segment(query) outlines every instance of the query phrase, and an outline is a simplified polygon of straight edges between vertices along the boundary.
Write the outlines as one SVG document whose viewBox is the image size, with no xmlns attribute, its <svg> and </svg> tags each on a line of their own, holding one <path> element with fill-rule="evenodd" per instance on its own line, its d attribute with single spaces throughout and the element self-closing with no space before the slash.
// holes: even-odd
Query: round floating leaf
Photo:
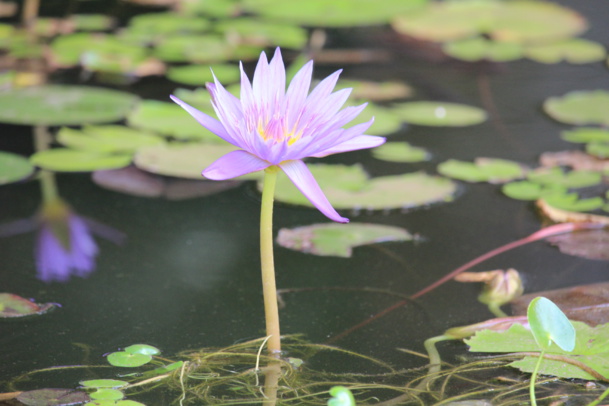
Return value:
<svg viewBox="0 0 609 406">
<path fill-rule="evenodd" d="M 126 352 L 132 354 L 157 355 L 161 352 L 158 348 L 148 345 L 144 344 L 136 344 L 127 347 L 123 350 Z"/>
<path fill-rule="evenodd" d="M 606 52 L 604 46 L 596 42 L 579 38 L 574 38 L 555 42 L 529 45 L 524 50 L 525 55 L 530 59 L 543 63 L 557 63 L 563 60 L 576 64 L 582 64 L 601 61 L 606 57 Z"/>
<path fill-rule="evenodd" d="M 422 102 L 410 102 L 397 105 L 393 110 L 396 115 L 406 122 L 412 124 L 428 126 L 466 126 L 478 124 L 484 122 L 487 117 L 486 112 L 479 108 L 471 106 L 459 104 L 444 102 L 420 101 Z"/>
<path fill-rule="evenodd" d="M 384 0 L 381 4 L 367 0 L 309 0 L 299 3 L 297 8 L 292 3 L 281 0 L 246 0 L 243 4 L 248 10 L 277 21 L 313 26 L 341 27 L 350 26 L 360 26 L 386 24 L 394 15 L 401 13 L 407 13 L 420 7 L 425 4 L 428 0 Z"/>
<path fill-rule="evenodd" d="M 553 342 L 564 351 L 570 352 L 574 350 L 576 342 L 576 334 L 575 329 L 569 320 L 559 307 L 550 300 L 544 297 L 537 297 L 530 302 L 527 312 L 527 318 L 532 332 L 536 342 L 543 351 L 548 350 Z"/>
<path fill-rule="evenodd" d="M 588 143 L 586 146 L 586 152 L 591 155 L 595 156 L 599 158 L 609 158 L 609 143 L 598 143 L 594 142 L 596 143 Z"/>
<path fill-rule="evenodd" d="M 570 194 L 553 194 L 543 197 L 543 200 L 550 206 L 567 211 L 578 212 L 590 211 L 602 208 L 604 204 L 603 198 L 597 197 L 586 199 L 579 199 L 577 194 L 572 193 Z"/>
<path fill-rule="evenodd" d="M 567 194 L 567 188 L 557 185 L 552 184 L 543 186 L 537 183 L 526 181 L 518 181 L 505 184 L 502 188 L 502 192 L 510 198 L 521 200 L 536 200 L 545 196 L 556 194 Z"/>
<path fill-rule="evenodd" d="M 104 126 L 85 126 L 81 131 L 66 127 L 59 130 L 57 137 L 58 141 L 64 145 L 71 148 L 102 153 L 133 153 L 138 149 L 142 147 L 154 145 L 160 145 L 165 143 L 164 139 L 155 134 L 129 128 L 124 126 L 112 125 Z"/>
<path fill-rule="evenodd" d="M 120 400 L 115 403 L 114 406 L 146 406 L 145 404 L 135 401 L 126 399 L 128 400 Z"/>
<path fill-rule="evenodd" d="M 128 382 L 118 380 L 110 379 L 97 379 L 95 380 L 90 380 L 80 381 L 80 385 L 87 387 L 94 388 L 119 388 L 128 385 Z"/>
<path fill-rule="evenodd" d="M 96 401 L 89 402 L 84 405 L 87 406 L 116 406 L 118 403 L 123 401 L 107 400 L 94 400 Z"/>
<path fill-rule="evenodd" d="M 39 390 L 26 391 L 19 394 L 16 398 L 18 400 L 22 403 L 28 406 L 65 406 L 79 404 L 89 401 L 89 397 L 86 393 L 69 389 L 37 389 Z"/>
<path fill-rule="evenodd" d="M 119 367 L 138 367 L 144 365 L 152 360 L 152 356 L 144 354 L 133 354 L 123 351 L 121 351 L 112 353 L 107 356 L 107 360 L 111 365 Z"/>
<path fill-rule="evenodd" d="M 386 135 L 394 133 L 398 131 L 402 128 L 402 119 L 390 109 L 369 102 L 365 109 L 353 120 L 348 124 L 350 126 L 370 121 L 374 116 L 374 121 L 373 123 L 366 132 L 367 134 L 380 135 Z M 359 102 L 351 102 L 347 105 L 358 105 L 362 104 L 360 100 Z"/>
<path fill-rule="evenodd" d="M 145 100 L 140 102 L 134 110 L 128 115 L 127 119 L 129 125 L 140 129 L 159 133 L 181 139 L 205 140 L 206 142 L 217 143 L 225 143 L 222 139 L 203 127 L 191 116 L 182 108 L 173 102 L 164 102 L 153 100 Z M 205 109 L 201 109 L 206 113 L 215 117 L 215 113 Z"/>
<path fill-rule="evenodd" d="M 56 306 L 57 305 L 53 303 L 39 304 L 14 294 L 8 293 L 0 293 L 0 318 L 12 318 L 43 314 Z"/>
<path fill-rule="evenodd" d="M 190 1 L 179 4 L 182 11 L 188 14 L 201 14 L 216 17 L 227 18 L 239 14 L 240 10 L 240 0 L 215 0 L 213 1 Z"/>
<path fill-rule="evenodd" d="M 515 162 L 501 159 L 481 158 L 477 158 L 474 163 L 455 160 L 451 159 L 438 165 L 438 172 L 443 175 L 457 179 L 472 182 L 478 182 L 485 181 L 493 183 L 500 183 L 523 177 L 524 171 L 521 165 Z"/>
<path fill-rule="evenodd" d="M 59 172 L 86 172 L 104 169 L 115 169 L 127 166 L 131 163 L 132 158 L 132 154 L 109 155 L 96 152 L 81 150 L 75 150 L 64 148 L 57 148 L 38 152 L 30 156 L 30 162 L 39 167 L 47 170 Z"/>
<path fill-rule="evenodd" d="M 503 62 L 516 60 L 521 58 L 523 53 L 522 46 L 519 44 L 511 42 L 499 42 L 479 37 L 460 40 L 448 43 L 443 46 L 443 51 L 448 55 L 454 58 L 472 62 L 475 61 L 486 60 L 498 62 Z"/>
<path fill-rule="evenodd" d="M 322 189 L 335 208 L 342 209 L 361 209 L 378 210 L 394 208 L 410 208 L 438 202 L 450 201 L 457 188 L 456 184 L 448 179 L 429 175 L 419 172 L 393 176 L 378 177 L 362 183 L 360 179 L 346 183 L 340 173 L 353 168 L 339 165 L 327 165 L 320 164 L 308 166 Z M 286 176 L 280 176 L 277 181 L 276 200 L 288 203 L 312 206 L 308 199 L 298 190 Z M 259 190 L 262 184 L 258 184 Z"/>
<path fill-rule="evenodd" d="M 582 170 L 576 170 L 565 173 L 561 168 L 555 167 L 550 169 L 542 168 L 529 173 L 527 176 L 530 181 L 546 185 L 552 184 L 569 188 L 579 188 L 597 185 L 602 181 L 602 176 L 599 172 Z"/>
<path fill-rule="evenodd" d="M 100 14 L 79 14 L 70 16 L 70 20 L 74 25 L 75 29 L 79 31 L 100 31 L 107 30 L 113 27 L 115 22 L 114 19 L 106 15 Z"/>
<path fill-rule="evenodd" d="M 147 35 L 151 37 L 163 37 L 169 35 L 177 34 L 198 33 L 203 32 L 209 28 L 210 24 L 208 19 L 197 17 L 184 15 L 172 12 L 162 12 L 158 13 L 151 13 L 136 15 L 129 22 L 128 31 L 142 35 Z"/>
<path fill-rule="evenodd" d="M 101 388 L 89 394 L 90 398 L 95 400 L 110 401 L 115 401 L 124 398 L 124 393 L 119 390 L 113 389 L 109 389 Z"/>
<path fill-rule="evenodd" d="M 570 92 L 561 97 L 551 97 L 546 100 L 543 105 L 544 111 L 549 115 L 556 120 L 564 123 L 580 125 L 595 124 L 605 126 L 609 126 L 609 116 L 606 111 L 609 111 L 609 91 L 601 90 L 596 90 L 592 91 L 578 91 Z"/>
<path fill-rule="evenodd" d="M 430 156 L 429 152 L 422 148 L 415 147 L 406 142 L 388 142 L 372 150 L 372 156 L 377 159 L 394 162 L 419 162 L 429 160 Z"/>
<path fill-rule="evenodd" d="M 339 80 L 334 90 L 349 88 L 353 89 L 350 95 L 350 99 L 378 101 L 384 101 L 407 98 L 413 96 L 414 90 L 405 83 L 396 81 L 380 82 L 345 80 Z"/>
<path fill-rule="evenodd" d="M 15 124 L 34 125 L 76 125 L 111 122 L 120 120 L 131 110 L 138 98 L 130 94 L 113 90 L 92 87 L 60 85 L 46 85 L 42 86 L 8 90 L 0 93 L 0 122 Z"/>
<path fill-rule="evenodd" d="M 238 66 L 234 65 L 212 65 L 211 67 L 208 65 L 188 65 L 182 66 L 170 67 L 167 72 L 167 77 L 171 80 L 175 82 L 196 86 L 199 85 L 204 85 L 208 82 L 213 82 L 214 78 L 213 79 L 214 74 L 220 82 L 224 84 L 233 83 L 238 81 L 240 77 L 240 70 Z"/>
<path fill-rule="evenodd" d="M 34 167 L 30 164 L 29 160 L 19 155 L 6 152 L 0 151 L 0 185 L 16 182 L 24 179 L 30 176 L 34 172 Z"/>
<path fill-rule="evenodd" d="M 307 31 L 300 27 L 291 24 L 277 23 L 255 20 L 251 17 L 245 18 L 234 18 L 219 22 L 215 27 L 215 29 L 230 38 L 236 38 L 240 43 L 254 45 L 264 47 L 272 46 L 285 48 L 300 49 L 304 47 L 308 39 Z"/>
<path fill-rule="evenodd" d="M 609 130 L 599 128 L 589 127 L 581 127 L 573 130 L 565 131 L 561 132 L 561 137 L 565 140 L 571 142 L 577 143 L 600 142 L 609 142 Z"/>
<path fill-rule="evenodd" d="M 335 223 L 324 223 L 290 229 L 280 229 L 277 239 L 277 243 L 285 248 L 321 256 L 351 257 L 353 248 L 359 246 L 382 242 L 395 241 L 411 241 L 414 237 L 404 229 L 397 227 L 374 224 L 360 223 L 339 224 Z"/>
</svg>

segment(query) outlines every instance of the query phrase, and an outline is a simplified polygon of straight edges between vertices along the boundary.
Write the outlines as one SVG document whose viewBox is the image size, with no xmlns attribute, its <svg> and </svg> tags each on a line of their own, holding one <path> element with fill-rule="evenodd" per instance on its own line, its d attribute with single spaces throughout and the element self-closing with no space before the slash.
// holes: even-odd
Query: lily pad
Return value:
<svg viewBox="0 0 609 406">
<path fill-rule="evenodd" d="M 543 63 L 557 63 L 563 60 L 575 64 L 582 64 L 601 61 L 605 59 L 606 53 L 604 46 L 596 42 L 580 38 L 573 38 L 555 42 L 529 45 L 524 50 L 525 56 L 535 61 Z"/>
<path fill-rule="evenodd" d="M 354 80 L 339 80 L 335 88 L 337 90 L 347 88 L 352 88 L 350 99 L 377 101 L 386 101 L 411 97 L 414 93 L 414 89 L 403 82 L 397 81 L 378 82 Z"/>
<path fill-rule="evenodd" d="M 548 350 L 553 342 L 564 351 L 571 352 L 575 348 L 576 340 L 576 334 L 573 326 L 565 314 L 561 311 L 559 307 L 550 300 L 544 297 L 537 297 L 530 302 L 527 313 L 527 319 L 536 342 L 543 351 Z"/>
<path fill-rule="evenodd" d="M 335 208 L 342 209 L 359 209 L 378 210 L 396 208 L 411 208 L 434 203 L 450 201 L 457 189 L 457 185 L 448 179 L 430 175 L 420 172 L 391 176 L 380 177 L 371 179 L 362 184 L 358 181 L 343 184 L 337 173 L 348 168 L 341 165 L 329 165 L 317 164 L 309 167 L 323 191 Z M 282 202 L 308 206 L 312 206 L 308 199 L 298 190 L 286 176 L 280 176 L 277 181 L 276 199 Z M 262 184 L 258 184 L 259 190 Z"/>
<path fill-rule="evenodd" d="M 203 127 L 179 106 L 172 102 L 164 102 L 153 100 L 144 100 L 138 104 L 136 108 L 127 116 L 128 125 L 144 130 L 158 133 L 180 139 L 203 140 L 207 142 L 220 144 L 225 142 L 223 140 Z M 203 110 L 204 112 L 215 116 L 215 112 Z"/>
<path fill-rule="evenodd" d="M 527 174 L 528 179 L 533 182 L 545 185 L 550 185 L 550 184 L 562 186 L 568 188 L 579 188 L 597 185 L 602 182 L 602 176 L 599 172 L 583 170 L 575 170 L 568 172 L 564 172 L 560 167 L 555 167 L 551 168 L 540 168 Z"/>
<path fill-rule="evenodd" d="M 523 54 L 522 46 L 519 43 L 495 41 L 479 37 L 450 42 L 445 44 L 442 49 L 448 55 L 454 58 L 470 62 L 483 60 L 487 60 L 497 62 L 506 62 L 520 59 Z"/>
<path fill-rule="evenodd" d="M 430 156 L 429 152 L 423 148 L 415 147 L 406 142 L 388 142 L 372 150 L 372 156 L 376 159 L 393 162 L 419 162 L 429 160 Z"/>
<path fill-rule="evenodd" d="M 103 388 L 100 388 L 95 391 L 89 394 L 90 398 L 94 400 L 107 400 L 114 401 L 119 400 L 125 397 L 124 393 L 119 390 Z"/>
<path fill-rule="evenodd" d="M 117 125 L 108 125 L 104 126 L 86 126 L 81 130 L 77 130 L 67 127 L 60 129 L 57 136 L 58 141 L 64 145 L 73 149 L 85 150 L 102 153 L 133 153 L 138 149 L 142 147 L 154 145 L 160 145 L 165 143 L 164 139 L 155 134 L 126 127 Z"/>
<path fill-rule="evenodd" d="M 519 163 L 507 160 L 486 158 L 477 158 L 474 163 L 452 159 L 439 164 L 437 169 L 440 174 L 461 180 L 472 182 L 480 182 L 484 181 L 492 183 L 502 183 L 523 177 L 525 173 L 524 169 Z"/>
<path fill-rule="evenodd" d="M 57 305 L 53 303 L 39 304 L 14 294 L 8 293 L 0 293 L 0 318 L 13 318 L 44 314 L 56 306 Z"/>
<path fill-rule="evenodd" d="M 577 212 L 592 211 L 601 208 L 604 204 L 604 200 L 599 197 L 584 199 L 579 199 L 578 195 L 574 193 L 561 195 L 557 194 L 549 195 L 542 198 L 549 205 L 556 208 L 568 211 Z"/>
<path fill-rule="evenodd" d="M 367 122 L 374 117 L 374 122 L 366 132 L 367 134 L 378 135 L 388 135 L 399 131 L 403 125 L 403 120 L 390 109 L 373 103 L 368 103 L 365 109 L 353 120 L 348 124 L 354 125 Z M 361 105 L 363 101 L 354 102 L 348 102 L 347 105 Z"/>
<path fill-rule="evenodd" d="M 600 142 L 609 142 L 609 130 L 605 129 L 598 128 L 592 127 L 583 127 L 561 132 L 561 137 L 565 140 L 571 142 L 577 143 Z"/>
<path fill-rule="evenodd" d="M 158 348 L 145 344 L 136 344 L 127 347 L 123 350 L 126 352 L 132 354 L 157 355 L 161 352 Z"/>
<path fill-rule="evenodd" d="M 199 85 L 204 85 L 208 82 L 213 82 L 213 74 L 217 77 L 220 82 L 224 84 L 237 82 L 240 77 L 240 71 L 238 66 L 234 65 L 212 65 L 211 67 L 207 65 L 188 65 L 184 66 L 170 67 L 167 71 L 167 77 L 171 80 L 175 82 L 196 86 Z"/>
<path fill-rule="evenodd" d="M 28 159 L 19 155 L 7 152 L 0 151 L 0 185 L 7 184 L 25 179 L 30 176 L 34 172 L 34 168 L 30 163 Z"/>
<path fill-rule="evenodd" d="M 128 382 L 118 380 L 110 379 L 97 379 L 93 380 L 89 380 L 81 381 L 80 385 L 91 388 L 119 388 L 128 385 Z"/>
<path fill-rule="evenodd" d="M 544 111 L 553 118 L 558 121 L 569 124 L 581 125 L 594 124 L 604 126 L 609 126 L 609 116 L 606 111 L 609 111 L 609 91 L 603 90 L 593 90 L 591 91 L 578 91 L 570 92 L 561 97 L 549 97 L 543 104 Z"/>
<path fill-rule="evenodd" d="M 17 396 L 17 400 L 28 406 L 65 406 L 83 403 L 88 401 L 89 397 L 85 392 L 68 389 L 52 389 L 41 389 L 23 392 Z"/>
<path fill-rule="evenodd" d="M 132 33 L 137 33 L 141 35 L 147 35 L 153 37 L 161 37 L 176 34 L 199 33 L 206 31 L 210 27 L 210 23 L 208 19 L 192 16 L 183 15 L 173 12 L 158 12 L 156 13 L 149 13 L 137 15 L 130 19 L 128 25 L 128 30 Z"/>
<path fill-rule="evenodd" d="M 188 14 L 203 14 L 203 15 L 221 18 L 227 18 L 239 14 L 240 10 L 240 0 L 215 0 L 213 1 L 189 1 L 181 4 L 180 6 L 182 11 Z"/>
<path fill-rule="evenodd" d="M 138 98 L 131 94 L 114 90 L 91 87 L 62 85 L 46 85 L 42 86 L 8 90 L 0 93 L 0 122 L 13 124 L 34 125 L 76 125 L 113 122 L 122 119 L 134 106 Z"/>
<path fill-rule="evenodd" d="M 105 169 L 115 169 L 128 166 L 131 162 L 132 158 L 132 154 L 120 154 L 110 155 L 91 151 L 81 150 L 76 150 L 65 148 L 53 148 L 55 149 L 45 150 L 33 154 L 30 158 L 31 163 L 43 169 L 59 172 L 87 172 Z"/>
<path fill-rule="evenodd" d="M 479 108 L 467 105 L 444 102 L 421 101 L 419 102 L 410 102 L 396 105 L 393 109 L 394 113 L 407 123 L 426 126 L 466 126 L 478 124 L 483 122 L 487 119 L 487 115 L 485 111 Z"/>
<path fill-rule="evenodd" d="M 563 186 L 553 184 L 545 185 L 528 181 L 516 181 L 518 182 L 513 182 L 503 185 L 502 192 L 507 196 L 514 199 L 523 200 L 536 200 L 549 195 L 558 194 L 567 194 L 567 188 Z"/>
<path fill-rule="evenodd" d="M 114 26 L 115 20 L 111 17 L 106 15 L 100 14 L 78 14 L 70 16 L 70 20 L 74 25 L 75 30 L 80 31 L 102 31 L 110 29 Z"/>
<path fill-rule="evenodd" d="M 588 143 L 586 146 L 586 152 L 589 154 L 602 159 L 609 158 L 609 143 L 602 143 L 594 142 L 592 143 Z"/>
<path fill-rule="evenodd" d="M 306 30 L 295 25 L 282 23 L 275 23 L 267 21 L 256 20 L 251 17 L 245 18 L 234 18 L 219 22 L 214 28 L 217 31 L 234 39 L 240 43 L 263 47 L 278 46 L 283 48 L 300 49 L 306 45 L 308 39 L 308 35 Z"/>
<path fill-rule="evenodd" d="M 353 247 L 389 241 L 411 241 L 414 237 L 404 229 L 397 227 L 374 224 L 360 223 L 341 224 L 331 223 L 324 223 L 290 229 L 285 228 L 280 230 L 276 242 L 283 247 L 294 250 L 321 256 L 334 256 L 347 258 L 351 257 Z"/>
<path fill-rule="evenodd" d="M 120 351 L 118 352 L 113 352 L 107 356 L 107 360 L 111 365 L 119 367 L 138 367 L 144 365 L 152 360 L 152 356 L 145 354 L 132 354 L 125 351 Z"/>
</svg>

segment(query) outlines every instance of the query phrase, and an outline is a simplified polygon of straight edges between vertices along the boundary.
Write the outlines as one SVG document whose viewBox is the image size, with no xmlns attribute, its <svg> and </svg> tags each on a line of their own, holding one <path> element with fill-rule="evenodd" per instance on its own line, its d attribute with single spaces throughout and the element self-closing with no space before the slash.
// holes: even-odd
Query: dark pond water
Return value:
<svg viewBox="0 0 609 406">
<path fill-rule="evenodd" d="M 235 189 L 211 196 L 177 202 L 132 197 L 98 188 L 87 174 L 58 174 L 59 193 L 80 213 L 123 231 L 129 238 L 121 248 L 98 238 L 101 251 L 96 272 L 86 279 L 75 278 L 66 283 L 45 284 L 37 279 L 33 255 L 34 235 L 28 234 L 0 240 L 0 290 L 46 302 L 59 302 L 62 307 L 44 316 L 0 323 L 0 382 L 25 372 L 53 365 L 104 364 L 103 354 L 139 341 L 155 345 L 168 355 L 187 349 L 211 346 L 224 346 L 264 335 L 258 251 L 258 221 L 260 196 L 249 182 Z M 314 288 L 309 291 L 284 294 L 285 306 L 281 311 L 282 333 L 302 335 L 319 344 L 396 302 L 396 296 L 371 292 L 327 290 L 331 287 L 377 288 L 404 294 L 414 293 L 463 263 L 491 249 L 536 231 L 541 224 L 531 204 L 506 198 L 495 185 L 463 183 L 461 194 L 454 202 L 405 212 L 350 214 L 352 221 L 396 225 L 422 235 L 423 242 L 392 243 L 358 248 L 351 259 L 312 256 L 276 247 L 277 284 L 279 288 Z M 433 173 L 437 164 L 449 158 L 468 160 L 481 156 L 504 158 L 535 166 L 539 153 L 567 149 L 571 145 L 559 139 L 559 131 L 567 128 L 544 115 L 539 107 L 545 98 L 580 89 L 609 89 L 609 75 L 604 63 L 546 65 L 525 61 L 502 64 L 466 64 L 452 61 L 432 62 L 419 58 L 380 29 L 335 34 L 349 47 L 382 47 L 392 54 L 388 62 L 345 66 L 344 77 L 377 80 L 400 79 L 416 88 L 417 98 L 445 100 L 480 106 L 496 112 L 496 118 L 477 126 L 458 128 L 409 127 L 392 136 L 390 140 L 405 140 L 431 150 L 434 159 L 424 164 L 392 164 L 372 159 L 368 150 L 327 158 L 324 162 L 345 163 L 361 162 L 372 177 L 423 169 Z M 418 300 L 383 317 L 333 344 L 406 367 L 423 366 L 424 360 L 395 351 L 399 347 L 423 352 L 423 339 L 442 333 L 448 327 L 476 322 L 493 316 L 477 301 L 478 287 L 450 282 Z M 608 280 L 607 263 L 567 256 L 542 241 L 487 261 L 476 270 L 517 268 L 523 275 L 527 292 Z M 34 215 L 41 201 L 37 181 L 0 187 L 0 223 Z M 609 8 L 602 0 L 567 3 L 585 15 L 593 28 L 583 36 L 606 44 L 609 39 Z M 275 210 L 275 229 L 326 221 L 316 210 L 278 204 Z M 27 154 L 32 151 L 31 128 L 4 125 L 0 139 L 1 149 Z M 134 86 L 134 92 L 161 99 L 172 90 L 170 84 L 145 80 Z M 319 65 L 315 74 L 319 78 L 337 67 Z M 447 345 L 445 351 L 465 352 L 463 346 Z"/>
</svg>

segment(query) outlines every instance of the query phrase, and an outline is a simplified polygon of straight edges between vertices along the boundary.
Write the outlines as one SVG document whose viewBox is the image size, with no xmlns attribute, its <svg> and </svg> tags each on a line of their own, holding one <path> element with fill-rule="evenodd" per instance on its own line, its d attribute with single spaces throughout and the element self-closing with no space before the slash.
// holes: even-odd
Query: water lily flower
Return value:
<svg viewBox="0 0 609 406">
<path fill-rule="evenodd" d="M 352 89 L 333 91 L 341 71 L 337 71 L 323 80 L 309 93 L 313 65 L 311 61 L 304 65 L 296 74 L 286 90 L 286 72 L 280 51 L 278 47 L 270 63 L 263 51 L 260 56 L 251 84 L 241 65 L 241 82 L 240 99 L 229 93 L 214 76 L 214 83 L 207 84 L 218 119 L 213 118 L 171 95 L 171 98 L 188 112 L 204 127 L 238 148 L 220 158 L 203 171 L 203 177 L 214 180 L 225 180 L 275 166 L 280 168 L 296 186 L 324 215 L 337 222 L 349 222 L 346 218 L 339 215 L 329 202 L 302 159 L 309 157 L 322 157 L 337 153 L 375 147 L 385 142 L 385 138 L 363 134 L 374 120 L 343 129 L 365 108 L 366 104 L 342 109 Z"/>
</svg>

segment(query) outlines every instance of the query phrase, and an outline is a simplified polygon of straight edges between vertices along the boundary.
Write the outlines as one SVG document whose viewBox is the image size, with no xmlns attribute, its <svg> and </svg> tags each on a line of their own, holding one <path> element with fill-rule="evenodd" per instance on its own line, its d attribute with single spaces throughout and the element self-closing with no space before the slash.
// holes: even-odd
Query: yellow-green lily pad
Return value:
<svg viewBox="0 0 609 406">
<path fill-rule="evenodd" d="M 323 223 L 290 229 L 284 228 L 279 231 L 276 242 L 281 246 L 293 250 L 320 256 L 333 256 L 347 258 L 351 257 L 353 248 L 355 247 L 377 243 L 393 241 L 410 241 L 414 238 L 407 230 L 397 227 L 377 224 L 359 223 L 340 224 L 334 223 Z"/>
<path fill-rule="evenodd" d="M 504 62 L 516 60 L 521 58 L 523 54 L 523 50 L 520 44 L 512 42 L 504 42 L 496 41 L 480 37 L 475 37 L 454 41 L 444 44 L 443 51 L 448 55 L 454 58 L 470 62 L 483 60 L 487 60 L 497 62 Z"/>
<path fill-rule="evenodd" d="M 394 113 L 404 121 L 411 124 L 427 126 L 466 126 L 478 124 L 483 122 L 487 119 L 487 115 L 485 111 L 476 107 L 460 104 L 445 102 L 420 101 L 418 102 L 409 102 L 396 105 L 393 109 Z"/>
<path fill-rule="evenodd" d="M 349 124 L 349 126 L 367 122 L 374 117 L 374 122 L 366 132 L 366 134 L 375 135 L 388 135 L 399 131 L 403 125 L 403 120 L 389 108 L 372 103 L 368 103 L 365 109 L 353 120 Z M 348 105 L 361 105 L 363 101 L 353 101 L 346 104 Z"/>
<path fill-rule="evenodd" d="M 224 84 L 233 83 L 239 81 L 240 75 L 239 67 L 235 65 L 222 64 L 210 65 L 190 65 L 170 67 L 167 71 L 167 77 L 172 81 L 184 84 L 196 86 L 200 86 L 204 85 L 208 82 L 213 82 L 213 76 L 215 75 L 220 82 Z"/>
<path fill-rule="evenodd" d="M 160 354 L 161 351 L 157 348 L 153 346 L 145 344 L 135 344 L 129 346 L 124 349 L 125 352 L 132 354 L 157 355 Z"/>
<path fill-rule="evenodd" d="M 88 172 L 97 170 L 122 168 L 128 166 L 131 162 L 132 158 L 132 154 L 118 154 L 110 155 L 97 152 L 81 150 L 76 150 L 64 148 L 53 148 L 55 149 L 44 150 L 33 154 L 30 158 L 31 163 L 41 168 L 52 171 L 61 172 Z"/>
<path fill-rule="evenodd" d="M 90 398 L 94 400 L 110 401 L 114 401 L 119 400 L 125 397 L 124 393 L 119 390 L 103 388 L 100 388 L 95 391 L 89 394 Z"/>
<path fill-rule="evenodd" d="M 576 91 L 570 92 L 561 97 L 551 97 L 545 100 L 543 104 L 544 111 L 549 115 L 556 120 L 564 123 L 580 125 L 586 125 L 593 124 L 605 126 L 609 126 L 609 95 L 609 91 L 603 90 L 593 90 L 591 91 Z"/>
<path fill-rule="evenodd" d="M 544 185 L 548 185 L 552 184 L 569 188 L 580 188 L 597 185 L 602 182 L 602 176 L 599 172 L 583 170 L 575 170 L 568 172 L 564 172 L 560 167 L 555 167 L 551 168 L 541 168 L 531 172 L 529 172 L 527 176 L 530 181 Z"/>
<path fill-rule="evenodd" d="M 189 1 L 181 3 L 180 6 L 182 11 L 187 14 L 200 14 L 220 18 L 226 18 L 238 15 L 241 10 L 240 0 L 216 0 L 212 1 Z"/>
<path fill-rule="evenodd" d="M 91 380 L 80 381 L 80 385 L 91 388 L 119 388 L 128 385 L 128 382 L 119 380 L 109 379 L 97 379 Z"/>
<path fill-rule="evenodd" d="M 419 162 L 429 160 L 431 155 L 428 151 L 422 148 L 415 147 L 406 142 L 388 142 L 378 147 L 372 149 L 372 156 L 377 159 L 393 162 Z"/>
<path fill-rule="evenodd" d="M 561 132 L 561 137 L 565 140 L 571 142 L 578 143 L 601 142 L 609 142 L 609 130 L 600 128 L 592 127 L 582 127 L 567 131 Z"/>
<path fill-rule="evenodd" d="M 548 43 L 535 44 L 527 45 L 524 49 L 525 56 L 535 61 L 542 63 L 557 63 L 563 61 L 575 64 L 582 64 L 601 61 L 605 59 L 606 55 L 606 51 L 603 45 L 594 41 L 580 38 L 571 38 L 564 40 Z"/>
<path fill-rule="evenodd" d="M 73 149 L 92 151 L 102 153 L 133 153 L 138 149 L 142 147 L 154 145 L 160 145 L 165 143 L 164 139 L 156 134 L 131 128 L 125 126 L 113 125 L 106 125 L 104 126 L 85 126 L 82 130 L 78 130 L 67 127 L 61 128 L 57 135 L 58 141 L 64 145 Z"/>
<path fill-rule="evenodd" d="M 138 354 L 140 353 L 133 354 L 123 351 L 120 351 L 111 353 L 107 356 L 107 360 L 111 365 L 119 367 L 138 367 L 144 365 L 152 360 L 152 356 L 147 354 Z"/>
<path fill-rule="evenodd" d="M 7 90 L 0 93 L 0 122 L 27 125 L 76 125 L 113 122 L 122 119 L 134 106 L 138 98 L 131 94 L 114 90 L 83 86 L 55 85 L 46 85 L 42 86 Z"/>
<path fill-rule="evenodd" d="M 440 164 L 437 169 L 440 174 L 457 179 L 470 182 L 479 182 L 502 183 L 516 179 L 521 178 L 525 175 L 525 170 L 519 163 L 507 160 L 486 158 L 477 158 L 473 163 L 451 159 Z"/>
<path fill-rule="evenodd" d="M 161 37 L 164 36 L 177 34 L 200 33 L 205 31 L 210 28 L 210 21 L 204 18 L 193 16 L 184 15 L 174 12 L 158 12 L 156 13 L 149 13 L 137 15 L 130 19 L 128 25 L 128 30 L 132 33 L 136 33 L 142 35 L 157 36 Z"/>
<path fill-rule="evenodd" d="M 543 200 L 549 205 L 556 208 L 568 211 L 572 211 L 579 212 L 595 210 L 604 206 L 604 200 L 600 197 L 596 197 L 584 199 L 579 199 L 579 196 L 575 193 L 568 194 L 554 194 L 543 197 Z"/>
<path fill-rule="evenodd" d="M 586 152 L 589 154 L 602 159 L 609 158 L 609 143 L 605 142 L 606 143 L 595 142 L 586 144 Z"/>
<path fill-rule="evenodd" d="M 514 199 L 523 200 L 536 200 L 549 195 L 558 194 L 567 194 L 567 188 L 563 186 L 553 184 L 543 185 L 529 181 L 517 181 L 515 182 L 508 183 L 502 186 L 502 192 L 507 196 Z"/>
<path fill-rule="evenodd" d="M 8 152 L 0 151 L 0 185 L 16 182 L 24 179 L 30 176 L 34 172 L 34 168 L 27 158 Z"/>
<path fill-rule="evenodd" d="M 251 17 L 245 18 L 235 18 L 221 21 L 215 26 L 215 30 L 242 44 L 247 44 L 264 47 L 277 46 L 284 48 L 300 49 L 306 45 L 308 38 L 307 30 L 293 24 L 277 23 L 268 21 L 256 20 Z"/>
<path fill-rule="evenodd" d="M 102 31 L 110 29 L 114 26 L 115 20 L 111 17 L 107 15 L 101 14 L 78 14 L 70 16 L 70 20 L 74 25 L 75 30 L 80 31 Z"/>
</svg>

